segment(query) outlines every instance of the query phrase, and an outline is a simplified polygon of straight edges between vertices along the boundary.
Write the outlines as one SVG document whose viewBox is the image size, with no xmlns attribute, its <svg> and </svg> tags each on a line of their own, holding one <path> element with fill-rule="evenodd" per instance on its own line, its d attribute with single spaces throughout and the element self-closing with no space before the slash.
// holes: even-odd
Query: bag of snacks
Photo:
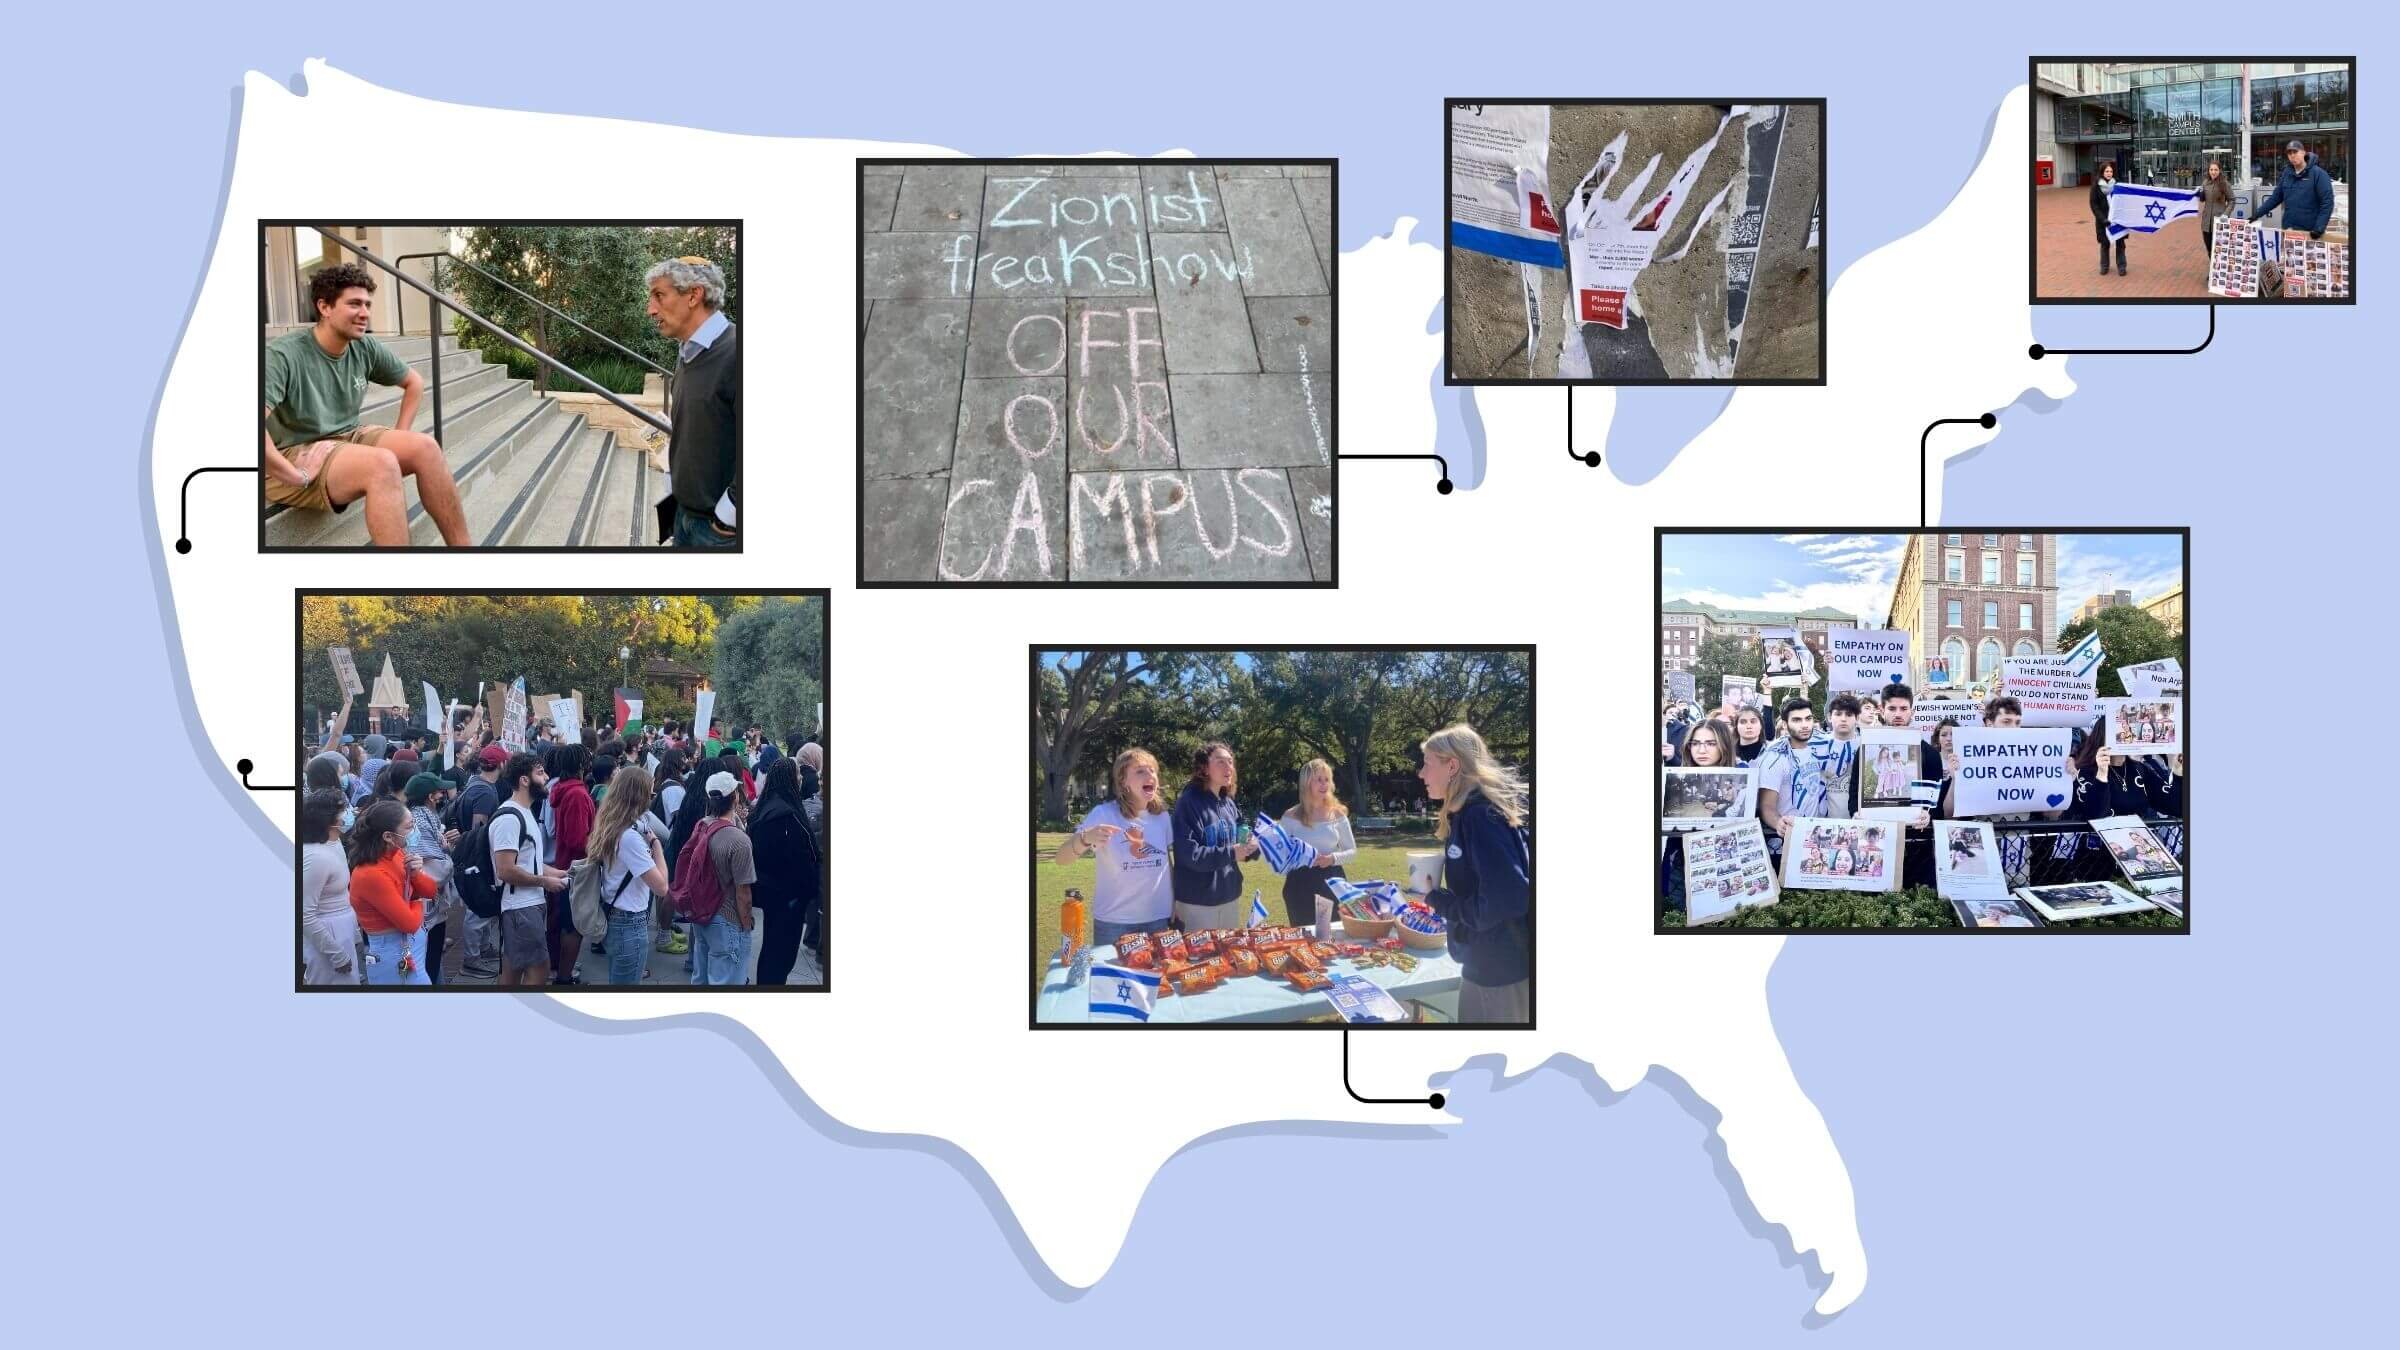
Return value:
<svg viewBox="0 0 2400 1350">
<path fill-rule="evenodd" d="M 1126 934 L 1116 939 L 1117 963 L 1135 969 L 1155 969 L 1158 957 L 1156 945 L 1147 934 L 1136 932 Z"/>
</svg>

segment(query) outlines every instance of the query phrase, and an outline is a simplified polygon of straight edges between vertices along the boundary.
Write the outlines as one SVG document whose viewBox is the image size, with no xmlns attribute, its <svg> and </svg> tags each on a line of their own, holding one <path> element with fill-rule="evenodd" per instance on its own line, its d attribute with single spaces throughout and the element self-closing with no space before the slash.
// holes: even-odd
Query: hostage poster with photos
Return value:
<svg viewBox="0 0 2400 1350">
<path fill-rule="evenodd" d="M 1786 889 L 1833 889 L 1888 893 L 1899 888 L 1903 827 L 1892 821 L 1800 817 L 1787 837 L 1783 857 L 1782 885 Z"/>
<path fill-rule="evenodd" d="M 1760 824 L 1754 819 L 1735 824 L 1701 829 L 1684 836 L 1682 843 L 1685 873 L 1686 923 L 1699 924 L 1717 921 L 1744 907 L 1772 904 L 1778 897 L 1773 864 Z"/>
<path fill-rule="evenodd" d="M 1760 683 L 1763 688 L 1806 687 L 1816 684 L 1817 675 L 1813 653 L 1794 628 L 1761 628 L 1759 632 L 1762 660 Z"/>
<path fill-rule="evenodd" d="M 1730 820 L 1755 817 L 1755 774 L 1750 768 L 1702 768 L 1666 767 L 1661 786 L 1661 825 L 1665 830 L 1685 830 Z"/>
<path fill-rule="evenodd" d="M 2174 755 L 2182 753 L 2182 701 L 2179 697 L 2149 700 L 2129 698 L 2106 701 L 2105 717 L 2106 733 L 2105 746 L 2112 755 L 2125 756 Z"/>
</svg>

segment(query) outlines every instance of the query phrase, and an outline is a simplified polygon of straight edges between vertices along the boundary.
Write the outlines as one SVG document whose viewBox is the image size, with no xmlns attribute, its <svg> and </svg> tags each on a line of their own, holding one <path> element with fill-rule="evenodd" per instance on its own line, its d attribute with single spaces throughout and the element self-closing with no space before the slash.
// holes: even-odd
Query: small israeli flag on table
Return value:
<svg viewBox="0 0 2400 1350">
<path fill-rule="evenodd" d="M 2097 627 L 2061 656 L 2067 672 L 2079 679 L 2092 671 L 2105 655 L 2099 640 Z"/>
<path fill-rule="evenodd" d="M 1155 972 L 1095 963 L 1090 971 L 1087 983 L 1089 1019 L 1095 1022 L 1118 1019 L 1145 1022 L 1149 1019 L 1156 1000 L 1159 975 Z"/>
<path fill-rule="evenodd" d="M 2197 191 L 2120 183 L 2110 192 L 2108 237 L 2117 241 L 2132 232 L 2154 232 L 2170 221 L 2198 214 Z"/>
<path fill-rule="evenodd" d="M 1254 890 L 1254 896 L 1249 911 L 1246 927 L 1253 928 L 1261 926 L 1267 921 L 1268 911 L 1263 898 L 1263 890 Z"/>
</svg>

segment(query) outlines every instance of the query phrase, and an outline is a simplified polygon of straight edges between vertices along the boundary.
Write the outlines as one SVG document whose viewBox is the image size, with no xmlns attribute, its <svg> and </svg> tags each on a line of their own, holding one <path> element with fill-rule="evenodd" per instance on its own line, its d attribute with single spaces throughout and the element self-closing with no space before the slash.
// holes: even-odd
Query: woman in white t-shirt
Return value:
<svg viewBox="0 0 2400 1350">
<path fill-rule="evenodd" d="M 587 855 L 598 861 L 602 896 L 607 908 L 609 984 L 640 985 L 650 947 L 650 911 L 652 896 L 665 897 L 671 893 L 661 847 L 656 834 L 656 817 L 648 812 L 655 790 L 648 771 L 636 766 L 619 768 L 612 774 L 594 820 Z"/>
<path fill-rule="evenodd" d="M 1346 877 L 1345 865 L 1356 857 L 1357 847 L 1346 806 L 1335 795 L 1333 769 L 1329 762 L 1319 757 L 1308 762 L 1299 773 L 1300 802 L 1285 812 L 1279 821 L 1288 834 L 1314 847 L 1317 855 L 1314 865 L 1293 868 L 1284 875 L 1283 891 L 1288 923 L 1294 926 L 1313 926 L 1316 921 L 1314 902 L 1317 896 L 1332 894 L 1326 883 L 1332 877 Z"/>
<path fill-rule="evenodd" d="M 1057 863 L 1071 863 L 1088 851 L 1095 855 L 1097 874 L 1091 905 L 1094 945 L 1110 944 L 1123 934 L 1167 928 L 1173 904 L 1168 860 L 1174 825 L 1159 791 L 1160 764 L 1148 751 L 1136 748 L 1121 752 L 1112 768 L 1113 799 L 1096 805 L 1055 854 Z"/>
</svg>

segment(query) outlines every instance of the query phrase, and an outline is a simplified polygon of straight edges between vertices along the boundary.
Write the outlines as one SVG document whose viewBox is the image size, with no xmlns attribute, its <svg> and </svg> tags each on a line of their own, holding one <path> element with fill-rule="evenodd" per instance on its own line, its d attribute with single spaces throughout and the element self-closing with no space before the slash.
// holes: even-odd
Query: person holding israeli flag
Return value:
<svg viewBox="0 0 2400 1350">
<path fill-rule="evenodd" d="M 1356 858 L 1357 846 L 1346 807 L 1335 794 L 1333 768 L 1326 759 L 1310 760 L 1299 773 L 1300 801 L 1282 815 L 1279 824 L 1292 838 L 1313 848 L 1315 857 L 1308 865 L 1291 868 L 1283 876 L 1283 897 L 1289 925 L 1306 926 L 1315 924 L 1315 898 L 1331 893 L 1327 883 L 1332 878 L 1346 878 L 1345 864 Z"/>
<path fill-rule="evenodd" d="M 2125 239 L 2132 232 L 2153 233 L 2172 221 L 2200 213 L 2199 193 L 2195 190 L 2116 182 L 2113 163 L 2103 163 L 2101 179 L 2093 189 L 2093 202 L 2101 237 L 2102 273 L 2107 273 L 2107 246 L 2112 239 L 2116 242 L 2118 276 L 2126 275 Z"/>
</svg>

